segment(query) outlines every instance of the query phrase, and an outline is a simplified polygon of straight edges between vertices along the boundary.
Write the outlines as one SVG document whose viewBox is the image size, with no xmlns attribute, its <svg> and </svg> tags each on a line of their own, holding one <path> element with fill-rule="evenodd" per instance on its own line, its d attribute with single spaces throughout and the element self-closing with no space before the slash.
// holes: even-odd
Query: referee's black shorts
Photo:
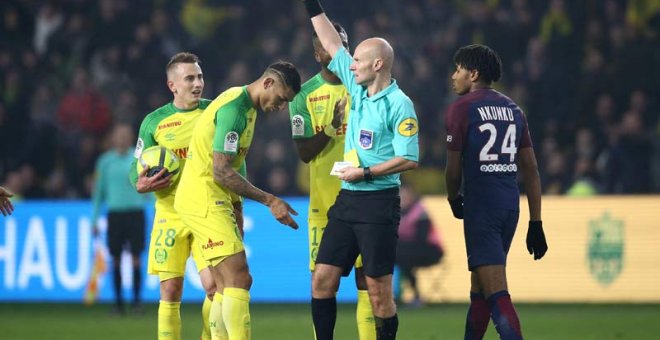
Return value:
<svg viewBox="0 0 660 340">
<path fill-rule="evenodd" d="M 316 263 L 328 264 L 342 268 L 344 276 L 348 275 L 358 255 L 362 255 L 364 274 L 370 277 L 379 277 L 393 273 L 395 261 L 398 236 L 398 226 L 400 219 L 400 201 L 398 187 L 376 191 L 351 191 L 342 189 L 339 194 L 334 205 L 330 209 L 328 213 L 329 220 L 321 241 Z"/>
<path fill-rule="evenodd" d="M 143 209 L 129 211 L 113 212 L 108 212 L 108 220 L 107 241 L 110 254 L 114 257 L 120 256 L 123 248 L 127 243 L 130 247 L 130 251 L 132 255 L 137 256 L 144 250 L 145 244 L 145 214 Z"/>
</svg>

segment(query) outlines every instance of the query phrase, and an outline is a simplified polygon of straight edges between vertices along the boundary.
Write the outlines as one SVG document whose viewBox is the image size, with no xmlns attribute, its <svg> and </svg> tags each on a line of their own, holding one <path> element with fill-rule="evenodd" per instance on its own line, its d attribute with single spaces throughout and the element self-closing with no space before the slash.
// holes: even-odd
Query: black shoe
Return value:
<svg viewBox="0 0 660 340">
<path fill-rule="evenodd" d="M 145 313 L 145 311 L 143 306 L 140 302 L 136 302 L 131 305 L 131 313 L 133 314 L 140 315 L 144 315 Z"/>
<path fill-rule="evenodd" d="M 113 305 L 113 306 L 109 312 L 110 315 L 113 316 L 124 316 L 126 313 L 122 305 Z"/>
</svg>

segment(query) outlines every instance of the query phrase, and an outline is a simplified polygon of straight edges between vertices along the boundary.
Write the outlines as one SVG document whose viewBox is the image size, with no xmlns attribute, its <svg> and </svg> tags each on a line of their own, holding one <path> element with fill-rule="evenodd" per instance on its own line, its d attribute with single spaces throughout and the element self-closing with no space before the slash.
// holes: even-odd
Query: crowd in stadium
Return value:
<svg viewBox="0 0 660 340">
<path fill-rule="evenodd" d="M 660 193 L 660 77 L 660 6 L 657 1 L 628 0 L 582 1 L 469 0 L 465 1 L 421 0 L 397 0 L 365 1 L 335 0 L 324 4 L 329 15 L 346 27 L 351 45 L 371 36 L 384 36 L 397 52 L 393 76 L 414 102 L 420 122 L 420 169 L 412 174 L 424 193 L 441 193 L 444 189 L 445 137 L 443 123 L 445 108 L 455 98 L 448 80 L 454 68 L 451 61 L 457 47 L 471 43 L 484 43 L 496 49 L 503 59 L 504 77 L 496 87 L 508 94 L 525 109 L 536 148 L 544 193 L 574 195 Z M 114 122 L 129 122 L 137 130 L 144 116 L 171 99 L 165 83 L 165 63 L 178 51 L 191 51 L 202 58 L 206 86 L 203 97 L 212 99 L 229 86 L 242 85 L 257 77 L 272 60 L 290 60 L 302 70 L 304 81 L 319 71 L 311 47 L 312 28 L 298 0 L 279 1 L 253 0 L 248 11 L 240 1 L 191 0 L 179 1 L 144 0 L 56 1 L 8 0 L 1 3 L 0 32 L 0 183 L 24 199 L 90 197 L 95 161 L 108 145 L 106 136 Z M 258 116 L 255 140 L 247 161 L 248 173 L 254 184 L 279 196 L 305 193 L 305 175 L 294 149 L 287 110 Z"/>
</svg>

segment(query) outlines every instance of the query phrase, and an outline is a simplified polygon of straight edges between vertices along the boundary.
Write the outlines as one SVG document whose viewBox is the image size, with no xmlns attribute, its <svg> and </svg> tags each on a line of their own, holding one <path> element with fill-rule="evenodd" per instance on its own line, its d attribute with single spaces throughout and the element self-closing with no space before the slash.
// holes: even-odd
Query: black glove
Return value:
<svg viewBox="0 0 660 340">
<path fill-rule="evenodd" d="M 530 221 L 527 234 L 526 241 L 527 248 L 530 254 L 533 254 L 535 260 L 541 259 L 545 254 L 548 248 L 542 225 L 542 221 Z"/>
<path fill-rule="evenodd" d="M 455 218 L 459 219 L 463 219 L 464 214 L 463 213 L 463 195 L 459 194 L 452 200 L 448 200 L 453 214 Z"/>
</svg>

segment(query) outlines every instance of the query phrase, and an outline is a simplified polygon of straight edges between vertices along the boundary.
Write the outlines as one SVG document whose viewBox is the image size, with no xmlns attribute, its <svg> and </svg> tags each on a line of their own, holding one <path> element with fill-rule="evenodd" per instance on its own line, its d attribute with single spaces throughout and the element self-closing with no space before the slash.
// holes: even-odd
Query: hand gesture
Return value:
<svg viewBox="0 0 660 340">
<path fill-rule="evenodd" d="M 298 229 L 298 225 L 289 213 L 295 215 L 299 215 L 288 203 L 277 197 L 273 196 L 269 204 L 267 204 L 270 209 L 272 215 L 282 224 L 289 226 L 293 229 Z"/>
<path fill-rule="evenodd" d="M 5 188 L 0 186 L 0 212 L 2 212 L 3 216 L 11 215 L 13 213 L 14 209 L 12 202 L 8 199 L 14 195 L 12 192 Z"/>
<path fill-rule="evenodd" d="M 463 219 L 464 215 L 463 208 L 463 196 L 459 193 L 454 199 L 448 200 L 453 214 L 455 218 L 459 219 Z"/>
<path fill-rule="evenodd" d="M 333 119 L 331 123 L 334 128 L 337 129 L 341 126 L 344 119 L 346 105 L 348 96 L 345 96 L 336 102 L 334 107 L 333 114 Z"/>
<path fill-rule="evenodd" d="M 136 184 L 136 188 L 137 192 L 142 193 L 157 191 L 169 187 L 171 184 L 171 174 L 165 176 L 166 168 L 161 169 L 158 173 L 150 177 L 147 177 L 148 168 L 142 171 L 139 175 Z"/>
<path fill-rule="evenodd" d="M 538 260 L 542 258 L 545 254 L 548 249 L 544 233 L 542 226 L 542 221 L 530 221 L 526 238 L 526 243 L 529 253 L 534 255 L 534 260 Z"/>
</svg>

